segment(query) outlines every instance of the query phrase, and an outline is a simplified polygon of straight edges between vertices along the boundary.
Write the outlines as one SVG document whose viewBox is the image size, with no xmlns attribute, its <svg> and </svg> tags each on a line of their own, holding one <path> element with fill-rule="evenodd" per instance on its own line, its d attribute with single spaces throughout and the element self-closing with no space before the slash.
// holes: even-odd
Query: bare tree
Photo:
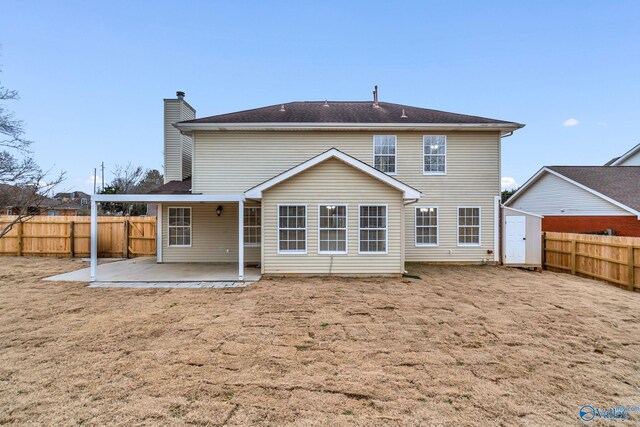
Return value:
<svg viewBox="0 0 640 427">
<path fill-rule="evenodd" d="M 18 100 L 18 93 L 14 90 L 5 89 L 0 82 L 0 185 L 0 207 L 12 206 L 16 216 L 11 222 L 0 230 L 0 238 L 6 235 L 13 227 L 17 223 L 30 218 L 39 212 L 41 207 L 47 206 L 51 207 L 51 196 L 55 187 L 65 179 L 64 171 L 57 175 L 52 175 L 52 170 L 42 170 L 35 161 L 31 149 L 32 142 L 24 137 L 24 126 L 23 121 L 15 119 L 13 113 L 5 107 L 4 102 Z"/>
</svg>

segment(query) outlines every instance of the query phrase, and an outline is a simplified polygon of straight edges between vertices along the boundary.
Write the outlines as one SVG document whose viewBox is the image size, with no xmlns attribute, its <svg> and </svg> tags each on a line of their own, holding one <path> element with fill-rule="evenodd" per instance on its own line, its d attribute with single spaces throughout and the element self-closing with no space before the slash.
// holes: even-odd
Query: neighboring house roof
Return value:
<svg viewBox="0 0 640 427">
<path fill-rule="evenodd" d="M 518 123 L 476 116 L 467 115 L 385 102 L 379 102 L 378 107 L 374 107 L 372 101 L 360 101 L 356 102 L 348 101 L 306 101 L 302 102 L 292 102 L 179 122 L 175 126 L 184 130 L 206 127 L 206 125 L 225 125 L 231 127 L 238 125 L 258 124 L 265 125 L 309 125 L 313 124 L 317 127 L 332 125 L 389 125 L 393 124 L 397 126 L 424 125 L 476 126 L 517 129 L 525 126 Z"/>
<path fill-rule="evenodd" d="M 149 194 L 164 194 L 168 195 L 175 194 L 192 194 L 191 190 L 192 186 L 192 181 L 191 176 L 181 181 L 170 181 L 163 185 L 150 192 Z"/>
<path fill-rule="evenodd" d="M 616 166 L 620 165 L 624 163 L 624 161 L 638 153 L 640 153 L 640 144 L 637 144 L 637 145 L 627 152 L 621 156 L 610 160 L 610 161 L 605 164 L 605 166 Z"/>
<path fill-rule="evenodd" d="M 546 166 L 541 169 L 503 204 L 508 206 L 519 197 L 545 173 L 551 173 L 600 197 L 640 217 L 640 166 Z"/>
<path fill-rule="evenodd" d="M 400 181 L 341 151 L 335 148 L 332 148 L 324 152 L 254 187 L 245 192 L 245 197 L 253 199 L 258 199 L 262 198 L 262 192 L 312 167 L 329 159 L 334 158 L 343 162 L 371 176 L 402 192 L 405 199 L 419 199 L 421 192 L 410 186 Z"/>
<path fill-rule="evenodd" d="M 28 201 L 32 200 L 32 191 L 28 189 L 12 185 L 0 184 L 0 191 L 3 195 L 2 199 L 7 208 L 8 207 L 22 206 Z M 75 210 L 79 210 L 83 207 L 75 202 L 65 202 L 48 197 L 38 201 L 38 207 L 45 209 Z M 34 206 L 26 206 L 29 207 L 36 207 Z"/>
</svg>

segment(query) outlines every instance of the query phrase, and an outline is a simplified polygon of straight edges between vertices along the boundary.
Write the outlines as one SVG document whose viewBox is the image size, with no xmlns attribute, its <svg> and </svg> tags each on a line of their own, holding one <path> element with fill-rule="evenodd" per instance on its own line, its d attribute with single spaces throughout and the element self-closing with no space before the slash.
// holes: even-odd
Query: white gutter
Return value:
<svg viewBox="0 0 640 427">
<path fill-rule="evenodd" d="M 201 195 L 179 194 L 172 195 L 162 194 L 102 194 L 92 195 L 92 201 L 99 202 L 127 202 L 150 203 L 192 202 L 196 203 L 201 202 L 237 202 L 244 200 L 243 195 L 239 194 L 207 195 Z"/>
<path fill-rule="evenodd" d="M 328 123 L 308 122 L 293 123 L 291 122 L 283 123 L 279 122 L 251 123 L 193 123 L 179 122 L 172 125 L 182 131 L 209 130 L 230 130 L 253 129 L 281 129 L 285 130 L 324 129 L 342 129 L 346 130 L 367 129 L 404 130 L 412 129 L 421 130 L 457 130 L 462 129 L 467 130 L 471 129 L 484 130 L 499 130 L 510 131 L 522 128 L 525 125 L 516 123 L 485 123 L 477 124 L 463 123 L 459 124 L 451 123 L 350 123 L 332 122 Z"/>
</svg>

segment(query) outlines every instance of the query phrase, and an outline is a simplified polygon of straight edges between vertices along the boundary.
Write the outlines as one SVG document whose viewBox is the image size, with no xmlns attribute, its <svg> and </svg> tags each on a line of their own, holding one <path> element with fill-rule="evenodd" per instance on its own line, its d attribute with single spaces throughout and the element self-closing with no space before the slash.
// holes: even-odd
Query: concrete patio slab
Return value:
<svg viewBox="0 0 640 427">
<path fill-rule="evenodd" d="M 236 263 L 166 263 L 158 264 L 154 258 L 136 258 L 132 259 L 102 264 L 98 266 L 96 280 L 102 282 L 151 282 L 155 283 L 162 282 L 229 282 L 234 283 L 238 281 L 238 268 Z M 73 281 L 90 282 L 90 268 L 85 268 L 75 271 L 50 277 L 43 279 L 50 281 Z M 254 282 L 259 280 L 261 276 L 258 268 L 245 267 L 244 282 Z"/>
<path fill-rule="evenodd" d="M 254 282 L 244 282 L 219 281 L 215 282 L 93 282 L 87 287 L 96 288 L 129 288 L 152 289 L 166 288 L 173 289 L 185 289 L 208 288 L 218 289 L 235 288 L 243 288 L 253 283 Z"/>
</svg>

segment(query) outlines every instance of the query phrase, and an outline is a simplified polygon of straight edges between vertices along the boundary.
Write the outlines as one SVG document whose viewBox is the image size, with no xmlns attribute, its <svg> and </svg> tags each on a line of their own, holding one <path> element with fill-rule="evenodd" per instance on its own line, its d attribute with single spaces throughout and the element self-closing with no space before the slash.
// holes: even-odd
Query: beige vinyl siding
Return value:
<svg viewBox="0 0 640 427">
<path fill-rule="evenodd" d="M 163 204 L 162 209 L 163 225 L 162 241 L 163 249 L 163 262 L 223 262 L 238 263 L 238 203 L 201 203 L 199 204 Z M 167 242 L 168 236 L 168 207 L 192 207 L 192 247 L 169 247 Z M 245 263 L 257 263 L 260 259 L 260 247 L 245 247 Z M 218 206 L 223 206 L 222 216 L 217 217 L 216 210 Z"/>
<path fill-rule="evenodd" d="M 540 178 L 524 191 L 519 197 L 509 204 L 510 207 L 540 215 L 559 216 L 565 215 L 572 216 L 591 216 L 600 215 L 605 216 L 614 215 L 631 215 L 630 213 L 611 203 L 561 178 L 549 173 L 544 173 Z"/>
<path fill-rule="evenodd" d="M 335 159 L 330 159 L 303 172 L 264 192 L 262 201 L 263 245 L 263 255 L 262 262 L 263 274 L 326 274 L 330 272 L 334 274 L 398 274 L 403 272 L 401 235 L 403 202 L 401 192 L 362 172 Z M 346 204 L 348 221 L 347 242 L 348 254 L 334 255 L 318 254 L 318 204 Z M 387 204 L 387 254 L 358 254 L 358 204 Z M 278 215 L 277 206 L 288 204 L 307 204 L 307 254 L 278 254 Z"/>
<path fill-rule="evenodd" d="M 182 179 L 186 179 L 192 175 L 192 166 L 193 146 L 193 142 L 192 137 L 185 135 L 180 135 L 181 139 L 182 149 Z M 182 101 L 181 106 L 182 109 L 180 121 L 191 120 L 195 118 L 195 112 L 189 105 Z"/>
<path fill-rule="evenodd" d="M 170 100 L 168 99 L 164 101 L 164 183 L 174 180 L 180 180 L 182 175 L 181 139 L 180 132 L 171 125 L 180 120 L 181 108 L 179 100 Z"/>
<path fill-rule="evenodd" d="M 164 179 L 165 183 L 174 180 L 182 180 L 192 175 L 192 164 L 193 142 L 192 137 L 181 134 L 180 131 L 173 126 L 174 123 L 195 118 L 195 110 L 183 100 L 173 99 L 164 99 L 164 148 L 165 158 Z"/>
<path fill-rule="evenodd" d="M 397 179 L 420 190 L 424 194 L 417 204 L 440 207 L 440 245 L 436 247 L 415 247 L 415 238 L 413 205 L 405 207 L 405 261 L 477 262 L 494 257 L 486 252 L 494 249 L 494 196 L 500 195 L 500 140 L 498 132 L 369 132 L 362 131 L 346 132 L 304 132 L 300 131 L 256 132 L 235 131 L 231 132 L 197 131 L 194 138 L 195 155 L 194 191 L 209 194 L 241 193 L 258 184 L 329 149 L 334 147 L 370 165 L 373 161 L 373 136 L 384 134 L 397 135 Z M 482 212 L 481 247 L 457 247 L 457 206 L 480 206 Z M 423 175 L 423 160 L 422 139 L 426 134 L 447 136 L 447 175 Z"/>
</svg>

